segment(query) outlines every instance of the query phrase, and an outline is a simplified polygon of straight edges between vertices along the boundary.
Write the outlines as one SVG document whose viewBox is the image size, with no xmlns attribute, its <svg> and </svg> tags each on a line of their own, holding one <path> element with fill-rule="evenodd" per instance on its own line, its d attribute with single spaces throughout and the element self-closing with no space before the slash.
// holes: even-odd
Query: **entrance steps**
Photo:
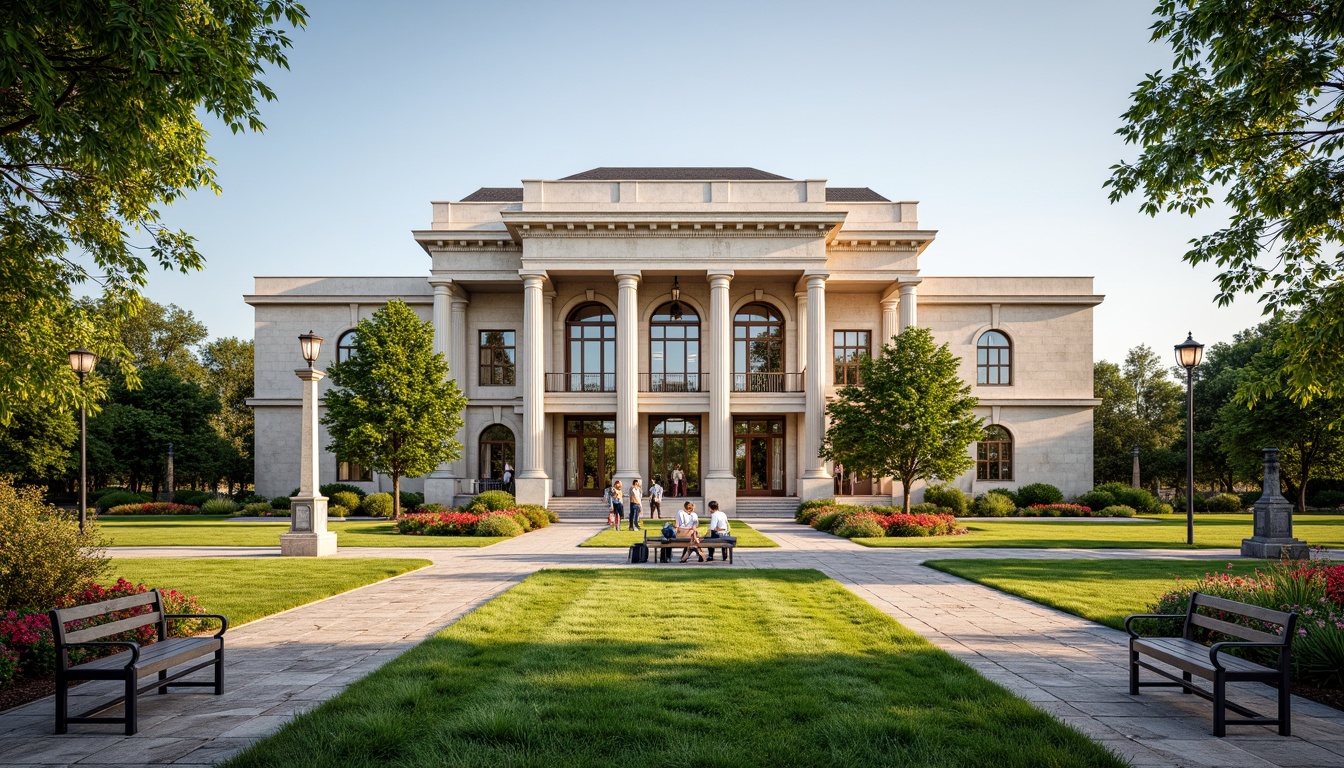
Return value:
<svg viewBox="0 0 1344 768">
<path fill-rule="evenodd" d="M 739 497 L 736 501 L 736 517 L 741 518 L 786 517 L 793 518 L 800 500 L 796 497 Z"/>
<path fill-rule="evenodd" d="M 602 497 L 573 497 L 552 497 L 547 504 L 548 509 L 556 512 L 562 520 L 606 520 L 607 508 Z M 664 519 L 675 516 L 675 512 L 687 501 L 695 503 L 697 512 L 703 519 L 708 517 L 703 497 L 672 497 L 664 494 L 661 514 Z M 647 497 L 642 504 L 642 518 L 649 518 L 649 503 Z"/>
</svg>

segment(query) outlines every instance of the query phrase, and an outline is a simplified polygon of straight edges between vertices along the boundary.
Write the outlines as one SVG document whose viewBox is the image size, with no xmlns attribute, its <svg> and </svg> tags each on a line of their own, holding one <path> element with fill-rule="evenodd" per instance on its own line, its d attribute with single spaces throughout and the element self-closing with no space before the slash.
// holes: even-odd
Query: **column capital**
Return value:
<svg viewBox="0 0 1344 768">
<path fill-rule="evenodd" d="M 435 280 L 431 279 L 430 283 L 436 295 L 452 295 L 454 285 L 452 280 Z"/>
<path fill-rule="evenodd" d="M 880 303 L 884 310 L 895 311 L 898 301 L 898 296 L 894 294 L 890 294 L 880 299 Z"/>
<path fill-rule="evenodd" d="M 712 288 L 717 287 L 727 288 L 735 275 L 734 270 L 720 270 L 707 272 L 707 280 Z"/>
<path fill-rule="evenodd" d="M 804 277 L 808 289 L 820 288 L 824 289 L 826 281 L 829 277 L 829 273 L 824 272 L 822 273 L 805 273 Z"/>
<path fill-rule="evenodd" d="M 295 370 L 296 375 L 302 380 L 306 382 L 316 382 L 326 377 L 325 372 L 311 368 L 303 368 Z"/>
<path fill-rule="evenodd" d="M 617 282 L 619 287 L 637 287 L 642 279 L 642 273 L 636 269 L 631 271 L 626 271 L 614 272 L 613 275 Z"/>
<path fill-rule="evenodd" d="M 545 270 L 519 270 L 519 274 L 523 282 L 525 287 L 541 287 L 549 276 Z"/>
<path fill-rule="evenodd" d="M 916 294 L 917 287 L 918 283 L 904 283 L 904 282 L 899 285 L 899 295 L 903 297 Z"/>
<path fill-rule="evenodd" d="M 451 296 L 451 302 L 453 310 L 457 310 L 461 307 L 464 307 L 470 303 L 470 299 L 463 295 L 457 292 L 453 292 Z"/>
</svg>

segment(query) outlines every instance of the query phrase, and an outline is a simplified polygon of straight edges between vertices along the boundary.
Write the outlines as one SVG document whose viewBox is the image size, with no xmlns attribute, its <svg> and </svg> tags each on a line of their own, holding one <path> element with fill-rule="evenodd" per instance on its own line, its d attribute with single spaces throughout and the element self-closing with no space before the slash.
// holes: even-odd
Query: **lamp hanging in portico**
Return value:
<svg viewBox="0 0 1344 768">
<path fill-rule="evenodd" d="M 671 292 L 671 296 L 672 302 L 669 311 L 670 316 L 674 320 L 681 320 L 683 317 L 683 311 L 679 301 L 680 295 L 679 278 L 674 275 L 674 283 Z"/>
</svg>

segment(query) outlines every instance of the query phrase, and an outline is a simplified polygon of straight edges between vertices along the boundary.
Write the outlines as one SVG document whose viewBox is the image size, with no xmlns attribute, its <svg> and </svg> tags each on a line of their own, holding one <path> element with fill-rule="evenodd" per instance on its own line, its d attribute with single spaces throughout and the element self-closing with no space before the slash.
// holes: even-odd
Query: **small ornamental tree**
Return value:
<svg viewBox="0 0 1344 768">
<path fill-rule="evenodd" d="M 467 403 L 456 383 L 448 378 L 449 368 L 441 353 L 434 353 L 432 323 L 421 321 L 405 303 L 394 300 L 367 319 L 359 322 L 351 356 L 328 369 L 334 388 L 325 397 L 326 413 L 322 420 L 332 438 L 328 449 L 344 460 L 358 462 L 393 478 L 394 518 L 400 518 L 400 478 L 420 476 L 460 456 L 462 447 L 453 437 L 463 424 L 461 413 Z"/>
<path fill-rule="evenodd" d="M 905 512 L 911 511 L 910 488 L 917 479 L 950 481 L 975 465 L 967 448 L 982 436 L 982 420 L 972 414 L 978 400 L 970 395 L 970 387 L 957 376 L 958 360 L 945 344 L 936 347 L 929 330 L 912 326 L 883 346 L 880 356 L 860 358 L 858 384 L 841 388 L 827 410 L 830 420 L 821 451 L 823 457 L 859 474 L 898 478 L 902 486 Z"/>
</svg>

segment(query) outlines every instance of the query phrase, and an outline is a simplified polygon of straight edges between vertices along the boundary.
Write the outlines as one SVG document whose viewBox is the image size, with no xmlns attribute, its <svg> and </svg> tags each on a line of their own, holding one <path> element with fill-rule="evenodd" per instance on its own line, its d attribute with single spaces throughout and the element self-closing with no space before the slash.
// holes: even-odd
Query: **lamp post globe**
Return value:
<svg viewBox="0 0 1344 768">
<path fill-rule="evenodd" d="M 80 476 L 79 499 L 79 528 L 81 533 L 85 532 L 87 521 L 87 435 L 86 406 L 81 396 L 80 411 Z M 69 352 L 69 363 L 71 368 L 78 376 L 82 391 L 86 376 L 92 371 L 96 361 L 95 353 L 82 346 Z"/>
<path fill-rule="evenodd" d="M 306 334 L 301 334 L 298 338 L 300 343 L 302 356 L 308 364 L 310 368 L 314 367 L 319 355 L 323 339 L 315 334 L 311 330 Z"/>
<path fill-rule="evenodd" d="M 1187 528 L 1187 544 L 1193 547 L 1193 474 L 1194 470 L 1193 447 L 1193 370 L 1202 362 L 1202 351 L 1204 346 L 1193 339 L 1192 332 L 1188 332 L 1186 341 L 1174 346 L 1177 363 L 1187 371 L 1187 428 L 1186 432 L 1187 452 L 1187 489 L 1186 498 Z"/>
</svg>

